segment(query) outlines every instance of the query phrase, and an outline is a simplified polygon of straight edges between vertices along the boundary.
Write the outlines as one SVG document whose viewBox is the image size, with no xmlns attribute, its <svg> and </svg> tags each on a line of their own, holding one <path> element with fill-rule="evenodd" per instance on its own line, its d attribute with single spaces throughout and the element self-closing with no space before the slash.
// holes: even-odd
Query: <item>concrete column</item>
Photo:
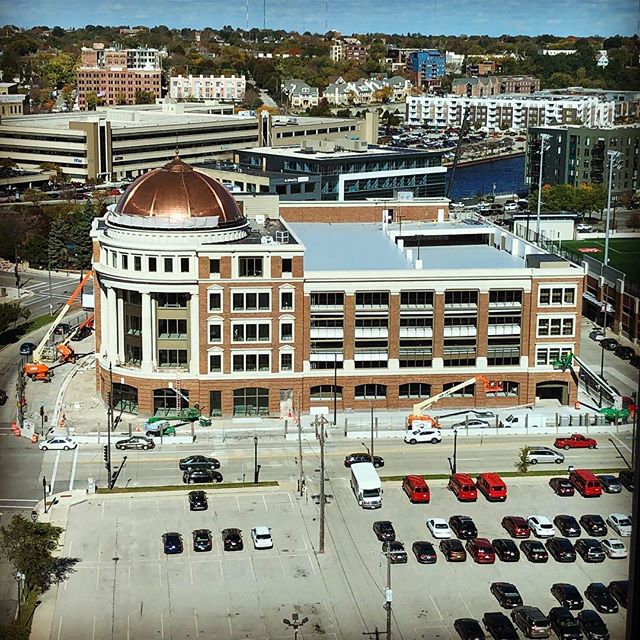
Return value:
<svg viewBox="0 0 640 640">
<path fill-rule="evenodd" d="M 199 293 L 192 293 L 189 302 L 189 327 L 188 325 L 190 350 L 189 357 L 189 372 L 196 377 L 199 373 L 199 322 Z"/>
<path fill-rule="evenodd" d="M 108 314 L 107 296 L 105 288 L 101 286 L 98 292 L 100 299 L 100 318 L 101 322 L 100 339 L 100 356 L 107 354 L 108 350 L 109 321 Z"/>
<path fill-rule="evenodd" d="M 123 363 L 125 360 L 124 335 L 125 316 L 124 311 L 124 300 L 121 294 L 116 296 L 117 308 L 117 323 L 116 327 L 117 335 L 117 348 L 118 360 Z"/>
<path fill-rule="evenodd" d="M 118 348 L 117 332 L 118 324 L 116 290 L 112 287 L 107 288 L 107 314 L 107 328 L 108 332 L 107 347 L 106 351 L 109 359 L 115 363 L 117 358 Z"/>
<path fill-rule="evenodd" d="M 151 294 L 147 293 L 142 293 L 142 354 L 141 371 L 151 372 L 153 369 L 154 354 L 153 349 L 153 337 L 155 333 Z"/>
</svg>

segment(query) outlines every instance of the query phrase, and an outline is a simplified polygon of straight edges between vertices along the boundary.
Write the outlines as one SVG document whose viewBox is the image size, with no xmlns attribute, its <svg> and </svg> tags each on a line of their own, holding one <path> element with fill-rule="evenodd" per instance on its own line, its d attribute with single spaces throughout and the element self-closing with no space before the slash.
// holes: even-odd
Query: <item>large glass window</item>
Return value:
<svg viewBox="0 0 640 640">
<path fill-rule="evenodd" d="M 431 396 L 431 385 L 424 383 L 407 383 L 399 386 L 399 397 L 406 399 L 418 399 L 420 398 L 425 399 Z"/>
<path fill-rule="evenodd" d="M 162 368 L 170 368 L 187 367 L 187 349 L 158 349 L 158 365 Z"/>
<path fill-rule="evenodd" d="M 258 256 L 252 257 L 239 257 L 239 277 L 263 277 L 263 258 Z"/>
<path fill-rule="evenodd" d="M 340 292 L 319 292 L 310 294 L 310 303 L 312 307 L 340 306 L 341 308 L 344 304 L 344 293 Z"/>
<path fill-rule="evenodd" d="M 113 397 L 114 409 L 117 411 L 123 411 L 129 413 L 137 414 L 138 410 L 138 391 L 135 387 L 128 385 L 114 382 L 113 387 Z"/>
<path fill-rule="evenodd" d="M 334 396 L 334 387 L 335 389 L 335 396 L 337 400 L 342 400 L 343 386 L 323 385 L 310 387 L 310 399 L 313 401 L 324 401 L 333 400 Z"/>
<path fill-rule="evenodd" d="M 257 371 L 266 372 L 270 371 L 270 354 L 266 353 L 256 353 L 252 354 L 233 354 L 232 360 L 233 372 L 252 371 Z"/>
<path fill-rule="evenodd" d="M 234 406 L 233 411 L 234 415 L 268 415 L 269 411 L 269 388 L 241 388 L 233 390 L 233 398 Z"/>
<path fill-rule="evenodd" d="M 233 342 L 252 342 L 261 341 L 266 342 L 270 341 L 270 324 L 267 322 L 263 323 L 233 324 Z"/>
<path fill-rule="evenodd" d="M 187 308 L 188 294 L 184 293 L 157 293 L 156 296 L 158 307 L 169 308 Z"/>
<path fill-rule="evenodd" d="M 232 296 L 232 305 L 234 311 L 243 311 L 266 310 L 270 309 L 270 292 L 248 292 L 244 293 L 240 292 L 234 292 Z"/>
<path fill-rule="evenodd" d="M 387 386 L 380 384 L 364 384 L 355 386 L 355 399 L 385 399 L 387 396 Z"/>
<path fill-rule="evenodd" d="M 183 339 L 187 337 L 187 319 L 158 319 L 158 338 L 163 339 Z"/>
</svg>

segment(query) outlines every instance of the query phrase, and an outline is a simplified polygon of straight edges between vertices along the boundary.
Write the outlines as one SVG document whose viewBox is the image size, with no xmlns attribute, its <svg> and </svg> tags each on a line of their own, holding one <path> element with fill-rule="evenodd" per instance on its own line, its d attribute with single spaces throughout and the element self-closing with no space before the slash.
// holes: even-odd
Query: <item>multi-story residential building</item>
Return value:
<svg viewBox="0 0 640 640">
<path fill-rule="evenodd" d="M 312 87 L 304 81 L 300 79 L 291 79 L 283 83 L 282 90 L 287 97 L 288 101 L 290 107 L 296 109 L 306 109 L 314 106 L 318 106 L 319 102 L 319 89 L 316 87 Z"/>
<path fill-rule="evenodd" d="M 569 404 L 576 401 L 576 388 L 569 373 L 554 369 L 554 360 L 579 348 L 583 270 L 523 242 L 500 227 L 430 220 L 401 224 L 388 211 L 382 222 L 366 223 L 345 217 L 343 223 L 288 223 L 281 218 L 258 215 L 249 219 L 221 184 L 176 159 L 164 167 L 145 174 L 126 190 L 115 207 L 93 225 L 96 308 L 96 371 L 98 388 L 104 398 L 111 389 L 115 407 L 144 415 L 196 405 L 204 415 L 268 415 L 284 417 L 335 402 L 339 410 L 410 409 L 414 403 L 481 374 L 494 381 L 491 385 L 471 384 L 442 402 L 442 406 L 495 407 L 526 405 L 541 397 Z"/>
<path fill-rule="evenodd" d="M 344 43 L 340 40 L 333 40 L 330 46 L 330 55 L 331 59 L 335 62 L 340 61 L 344 59 Z"/>
<path fill-rule="evenodd" d="M 342 39 L 333 40 L 330 47 L 330 57 L 334 62 L 343 60 L 350 61 L 362 61 L 366 59 L 368 55 L 368 47 L 355 38 L 347 37 Z"/>
<path fill-rule="evenodd" d="M 445 68 L 447 73 L 461 73 L 464 65 L 465 59 L 465 54 L 456 54 L 455 52 L 445 51 Z"/>
<path fill-rule="evenodd" d="M 531 76 L 482 76 L 480 77 L 464 77 L 454 79 L 452 83 L 452 93 L 456 95 L 470 97 L 482 97 L 506 94 L 532 94 L 540 90 L 540 80 Z"/>
<path fill-rule="evenodd" d="M 428 96 L 408 97 L 406 101 L 406 123 L 414 125 L 425 125 L 443 127 L 461 125 L 465 109 L 469 112 L 470 123 L 490 131 L 503 129 L 522 130 L 534 126 L 581 123 L 590 126 L 608 126 L 613 124 L 615 108 L 613 101 L 604 101 L 595 97 L 561 96 L 550 95 L 544 96 L 503 95 L 490 97 L 472 98 L 453 96 L 438 97 Z"/>
<path fill-rule="evenodd" d="M 608 152 L 616 152 L 620 155 L 614 165 L 613 180 L 611 186 L 613 202 L 627 202 L 640 187 L 639 177 L 640 171 L 640 125 L 621 125 L 602 128 L 601 127 L 567 126 L 532 127 L 528 131 L 527 149 L 525 169 L 525 179 L 528 184 L 537 185 L 539 180 L 541 139 L 543 135 L 548 148 L 543 155 L 542 179 L 544 184 L 554 185 L 565 184 L 576 186 L 585 183 L 608 186 Z"/>
<path fill-rule="evenodd" d="M 162 69 L 162 60 L 168 56 L 167 51 L 150 48 L 107 48 L 101 43 L 94 43 L 92 48 L 82 46 L 81 53 L 81 67 L 98 68 L 103 68 L 111 66 L 124 66 L 130 69 Z"/>
<path fill-rule="evenodd" d="M 466 75 L 475 76 L 485 76 L 495 74 L 498 69 L 498 66 L 495 60 L 473 61 L 467 59 L 467 63 L 465 69 Z"/>
<path fill-rule="evenodd" d="M 170 77 L 169 86 L 169 95 L 173 99 L 217 100 L 231 102 L 243 102 L 246 89 L 246 80 L 244 75 L 236 77 L 235 75 L 229 76 L 194 76 L 190 75 L 185 77 L 179 75 Z"/>
<path fill-rule="evenodd" d="M 640 113 L 640 91 L 631 91 L 613 90 L 594 88 L 571 87 L 560 89 L 555 89 L 545 90 L 538 92 L 540 96 L 549 95 L 568 95 L 577 96 L 596 97 L 603 101 L 613 101 L 615 105 L 615 116 L 616 120 L 637 117 Z"/>
<path fill-rule="evenodd" d="M 323 97 L 331 104 L 339 106 L 348 104 L 357 105 L 368 104 L 376 100 L 376 92 L 383 90 L 388 87 L 391 91 L 390 100 L 395 101 L 402 101 L 411 93 L 412 85 L 409 80 L 400 76 L 395 76 L 391 78 L 380 78 L 374 75 L 370 78 L 363 78 L 349 83 L 340 77 L 334 82 L 329 84 L 323 93 Z"/>
<path fill-rule="evenodd" d="M 231 106 L 193 103 L 166 103 L 159 105 L 112 108 L 91 112 L 33 115 L 7 119 L 0 123 L 0 157 L 13 158 L 21 169 L 37 169 L 44 161 L 58 164 L 67 178 L 76 180 L 101 179 L 118 180 L 135 177 L 147 171 L 164 165 L 178 147 L 184 158 L 193 163 L 209 162 L 215 158 L 231 158 L 234 150 L 262 145 L 282 146 L 291 144 L 294 139 L 341 139 L 348 135 L 372 139 L 363 120 L 352 118 L 299 118 L 261 116 L 257 118 L 253 115 L 246 117 L 233 115 Z"/>
<path fill-rule="evenodd" d="M 265 147 L 241 151 L 236 154 L 236 160 L 239 165 L 260 171 L 287 174 L 290 180 L 302 183 L 311 176 L 321 176 L 321 199 L 342 201 L 394 196 L 397 191 L 410 191 L 417 197 L 440 197 L 444 195 L 446 167 L 442 166 L 442 151 L 424 151 L 369 145 L 365 141 L 346 138 L 338 141 L 321 141 L 315 144 L 303 143 L 303 147 Z M 297 188 L 304 188 L 304 184 L 299 184 Z"/>
<path fill-rule="evenodd" d="M 407 69 L 415 85 L 424 87 L 435 86 L 439 86 L 439 81 L 445 74 L 445 56 L 439 50 L 418 50 L 410 52 L 407 61 Z"/>
</svg>

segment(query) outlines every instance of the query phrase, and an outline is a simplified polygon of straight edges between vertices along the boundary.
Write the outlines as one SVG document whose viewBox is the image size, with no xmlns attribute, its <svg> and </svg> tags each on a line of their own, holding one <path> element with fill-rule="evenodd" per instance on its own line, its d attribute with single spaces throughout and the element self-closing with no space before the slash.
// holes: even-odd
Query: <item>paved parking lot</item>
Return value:
<svg viewBox="0 0 640 640">
<path fill-rule="evenodd" d="M 587 565 L 579 558 L 575 563 L 560 565 L 553 560 L 538 566 L 523 558 L 518 563 L 474 564 L 470 559 L 460 564 L 448 564 L 439 553 L 436 565 L 418 565 L 409 548 L 415 540 L 432 540 L 424 522 L 430 516 L 472 515 L 482 537 L 508 537 L 499 524 L 503 515 L 544 515 L 626 512 L 630 509 L 630 494 L 606 495 L 596 499 L 560 498 L 553 494 L 544 477 L 509 480 L 509 497 L 506 503 L 489 504 L 481 496 L 475 504 L 459 504 L 441 481 L 431 481 L 432 500 L 430 505 L 411 505 L 397 482 L 384 483 L 383 509 L 368 512 L 357 507 L 344 472 L 327 482 L 327 493 L 333 497 L 327 507 L 326 555 L 318 556 L 318 509 L 310 495 L 318 491 L 312 484 L 306 500 L 284 490 L 210 490 L 208 512 L 189 512 L 185 493 L 96 496 L 70 510 L 64 554 L 82 559 L 75 574 L 59 589 L 52 631 L 53 639 L 144 638 L 292 638 L 294 633 L 281 622 L 295 611 L 310 618 L 299 637 L 362 638 L 362 632 L 385 628 L 384 596 L 386 561 L 371 527 L 374 520 L 391 519 L 409 554 L 409 563 L 392 567 L 394 637 L 409 639 L 456 639 L 452 624 L 457 617 L 481 618 L 484 612 L 501 610 L 488 588 L 492 581 L 513 581 L 527 603 L 547 611 L 557 603 L 548 591 L 553 582 L 573 582 L 582 592 L 588 583 L 626 578 L 627 560 L 607 560 L 601 565 Z M 234 525 L 242 529 L 246 548 L 239 552 L 222 552 L 221 529 Z M 253 550 L 249 529 L 262 524 L 273 528 L 275 547 L 271 550 Z M 203 527 L 214 531 L 214 550 L 195 554 L 191 546 L 191 530 Z M 186 548 L 183 555 L 164 556 L 161 533 L 174 530 L 182 533 Z M 623 637 L 624 612 L 604 616 L 613 640 Z"/>
</svg>

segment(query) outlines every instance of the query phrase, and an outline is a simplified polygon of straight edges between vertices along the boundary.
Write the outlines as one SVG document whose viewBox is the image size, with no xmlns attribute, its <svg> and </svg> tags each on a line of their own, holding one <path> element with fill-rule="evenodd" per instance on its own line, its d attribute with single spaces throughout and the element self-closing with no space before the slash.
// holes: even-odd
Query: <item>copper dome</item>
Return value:
<svg viewBox="0 0 640 640">
<path fill-rule="evenodd" d="M 212 177 L 191 167 L 176 156 L 173 160 L 161 168 L 152 170 L 136 179 L 125 191 L 119 199 L 114 211 L 122 214 L 179 219 L 199 217 L 219 216 L 219 225 L 240 222 L 244 217 L 236 201 L 223 185 Z"/>
</svg>

